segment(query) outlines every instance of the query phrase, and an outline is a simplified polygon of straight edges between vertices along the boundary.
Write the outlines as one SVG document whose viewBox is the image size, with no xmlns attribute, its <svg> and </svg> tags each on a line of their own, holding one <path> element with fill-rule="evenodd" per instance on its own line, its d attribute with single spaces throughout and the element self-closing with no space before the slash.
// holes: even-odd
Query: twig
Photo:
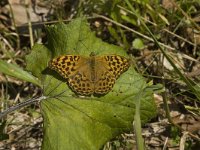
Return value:
<svg viewBox="0 0 200 150">
<path fill-rule="evenodd" d="M 19 35 L 16 24 L 14 16 L 13 10 L 10 3 L 9 2 L 9 6 L 11 14 L 12 21 L 14 28 L 16 32 L 17 42 L 17 49 L 21 48 L 20 47 L 20 39 Z"/>
<path fill-rule="evenodd" d="M 184 10 L 179 7 L 181 6 L 178 6 L 176 2 L 174 0 L 170 0 L 171 3 L 180 11 L 181 11 L 182 14 L 189 20 L 190 20 L 193 25 L 199 30 L 200 30 L 199 24 L 198 26 L 189 15 L 183 11 Z"/>
<path fill-rule="evenodd" d="M 134 30 L 122 24 L 112 20 L 112 19 L 109 18 L 102 15 L 94 14 L 94 16 L 101 18 L 113 23 L 114 24 L 119 26 L 132 32 L 150 41 L 154 42 L 155 41 L 151 38 L 143 34 L 141 34 L 141 33 Z M 164 43 L 159 42 L 159 44 L 168 49 L 175 50 L 175 48 L 169 46 L 164 44 Z"/>
<path fill-rule="evenodd" d="M 196 44 L 189 41 L 183 37 L 180 36 L 166 29 L 164 29 L 162 30 L 176 37 L 185 42 L 194 46 L 196 46 Z"/>
<path fill-rule="evenodd" d="M 41 102 L 39 101 L 44 100 L 48 98 L 45 96 L 40 96 L 42 97 L 32 98 L 27 100 L 23 102 L 11 107 L 4 111 L 0 113 L 0 119 L 1 119 L 8 114 L 16 110 L 26 106 L 32 104 L 36 102 Z"/>
<path fill-rule="evenodd" d="M 179 150 L 184 150 L 185 148 L 185 146 L 186 140 L 188 136 L 188 132 L 186 131 L 187 132 L 183 132 L 183 136 L 181 137 Z"/>
<path fill-rule="evenodd" d="M 194 46 L 196 46 L 196 44 L 189 41 L 183 37 L 180 36 L 166 29 L 164 29 L 162 30 L 180 39 L 180 40 L 184 40 L 183 41 L 188 43 Z M 119 8 L 131 14 L 136 16 L 133 12 L 127 9 L 122 7 L 123 6 L 117 5 Z M 156 23 L 149 21 L 151 20 L 145 19 L 145 18 L 141 16 L 141 19 L 151 24 L 156 27 L 158 25 Z"/>
<path fill-rule="evenodd" d="M 32 47 L 34 44 L 33 36 L 33 32 L 32 28 L 31 19 L 29 11 L 29 4 L 26 0 L 25 4 L 26 2 L 25 7 L 27 16 L 28 24 L 29 33 L 30 39 L 30 46 Z"/>
</svg>

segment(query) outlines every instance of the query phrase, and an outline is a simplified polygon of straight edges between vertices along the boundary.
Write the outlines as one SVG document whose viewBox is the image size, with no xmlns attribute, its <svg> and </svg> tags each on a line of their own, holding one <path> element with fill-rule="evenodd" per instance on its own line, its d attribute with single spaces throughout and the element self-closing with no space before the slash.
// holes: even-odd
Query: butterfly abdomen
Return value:
<svg viewBox="0 0 200 150">
<path fill-rule="evenodd" d="M 94 56 L 89 57 L 91 58 L 89 63 L 91 71 L 90 74 L 91 72 L 91 81 L 95 82 L 96 78 L 96 72 L 95 68 L 96 64 L 96 61 Z"/>
</svg>

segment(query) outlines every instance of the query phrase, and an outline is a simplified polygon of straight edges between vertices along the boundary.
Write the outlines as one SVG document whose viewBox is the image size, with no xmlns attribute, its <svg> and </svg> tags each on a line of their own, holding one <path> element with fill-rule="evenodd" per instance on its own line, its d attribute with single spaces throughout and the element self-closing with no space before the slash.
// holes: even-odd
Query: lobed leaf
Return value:
<svg viewBox="0 0 200 150">
<path fill-rule="evenodd" d="M 43 90 L 48 99 L 41 102 L 41 107 L 44 119 L 44 136 L 42 149 L 57 149 L 62 150 L 69 149 L 99 149 L 108 141 L 121 133 L 132 130 L 132 123 L 134 119 L 135 103 L 137 100 L 136 96 L 138 92 L 142 90 L 147 86 L 143 77 L 136 73 L 133 67 L 130 67 L 128 71 L 122 74 L 114 86 L 113 90 L 104 96 L 98 97 L 93 96 L 89 97 L 81 97 L 77 95 L 68 87 L 67 82 L 59 74 L 47 68 L 47 62 L 51 59 L 58 56 L 66 54 L 88 56 L 93 52 L 97 55 L 105 55 L 114 54 L 128 57 L 124 50 L 117 46 L 106 43 L 95 37 L 94 33 L 90 31 L 88 24 L 85 19 L 81 18 L 74 20 L 67 25 L 60 23 L 60 24 L 47 27 L 48 41 L 48 45 L 42 47 L 38 50 L 34 47 L 31 54 L 28 56 L 34 63 L 33 68 L 29 67 L 30 70 L 39 77 L 43 77 L 44 88 Z M 141 118 L 143 124 L 156 115 L 156 107 L 153 98 L 152 92 L 148 92 L 141 98 Z M 47 47 L 49 51 L 47 53 Z"/>
</svg>

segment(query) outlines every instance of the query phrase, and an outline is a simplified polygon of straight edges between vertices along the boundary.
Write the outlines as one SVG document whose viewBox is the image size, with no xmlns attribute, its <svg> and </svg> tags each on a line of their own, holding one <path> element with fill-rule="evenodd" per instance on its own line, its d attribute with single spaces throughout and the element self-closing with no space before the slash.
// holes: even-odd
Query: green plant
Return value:
<svg viewBox="0 0 200 150">
<path fill-rule="evenodd" d="M 97 55 L 110 54 L 115 54 L 125 56 L 127 57 L 126 53 L 119 47 L 102 42 L 100 39 L 96 38 L 89 28 L 85 19 L 80 18 L 74 20 L 67 25 L 61 23 L 47 27 L 48 45 L 40 45 L 38 44 L 34 46 L 31 53 L 26 57 L 27 65 L 27 70 L 31 72 L 36 77 L 37 77 L 43 88 L 43 97 L 40 98 L 41 102 L 41 109 L 44 120 L 44 135 L 42 149 L 49 149 L 97 149 L 101 148 L 103 144 L 121 133 L 129 131 L 133 129 L 132 123 L 134 119 L 135 107 L 137 101 L 140 101 L 139 111 L 142 124 L 143 124 L 156 115 L 156 109 L 151 90 L 144 92 L 138 99 L 138 94 L 146 88 L 147 86 L 143 77 L 138 74 L 132 67 L 119 78 L 114 86 L 113 90 L 104 96 L 100 97 L 90 96 L 92 97 L 79 97 L 73 92 L 71 90 L 63 79 L 56 73 L 48 68 L 48 62 L 54 57 L 67 54 L 89 56 L 92 51 Z M 33 82 L 28 80 L 26 81 Z"/>
</svg>

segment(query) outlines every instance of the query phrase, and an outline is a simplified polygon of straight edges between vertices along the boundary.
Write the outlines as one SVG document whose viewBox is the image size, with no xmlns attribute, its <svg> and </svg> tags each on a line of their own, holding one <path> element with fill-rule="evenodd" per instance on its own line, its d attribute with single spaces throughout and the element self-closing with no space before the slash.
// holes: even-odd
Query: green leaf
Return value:
<svg viewBox="0 0 200 150">
<path fill-rule="evenodd" d="M 4 133 L 5 132 L 6 122 L 7 121 L 1 121 L 0 124 L 0 141 L 7 140 L 9 139 L 9 135 Z"/>
<path fill-rule="evenodd" d="M 21 80 L 30 82 L 36 85 L 41 86 L 41 82 L 40 84 L 39 80 L 29 73 L 25 71 L 21 68 L 18 66 L 17 65 L 8 63 L 2 60 L 0 60 L 0 72 L 4 73 L 5 74 L 16 78 Z"/>
<path fill-rule="evenodd" d="M 138 49 L 143 49 L 144 47 L 143 41 L 141 39 L 137 38 L 132 42 L 132 44 L 133 48 Z"/>
<path fill-rule="evenodd" d="M 133 25 L 137 26 L 137 19 L 136 21 L 134 17 L 130 18 L 132 17 L 125 15 L 123 15 L 121 16 L 123 20 L 127 22 L 132 24 Z"/>
<path fill-rule="evenodd" d="M 113 26 L 108 26 L 108 30 L 111 35 L 111 37 L 112 37 L 117 40 L 118 43 L 121 43 L 121 39 L 119 35 L 118 34 L 117 30 L 112 27 Z"/>
<path fill-rule="evenodd" d="M 114 54 L 128 57 L 123 49 L 114 45 L 108 44 L 95 37 L 94 33 L 90 31 L 88 24 L 85 19 L 78 19 L 74 20 L 67 25 L 62 23 L 47 27 L 48 42 L 47 46 L 51 55 L 46 55 L 46 46 L 43 51 L 42 49 L 39 51 L 34 47 L 31 54 L 27 57 L 34 59 L 31 61 L 35 62 L 35 66 L 32 68 L 32 72 L 36 73 L 35 69 L 37 68 L 37 76 L 43 76 L 44 89 L 43 90 L 48 99 L 41 102 L 41 107 L 44 119 L 44 136 L 42 148 L 45 150 L 48 149 L 54 150 L 55 149 L 63 150 L 70 149 L 70 150 L 77 149 L 99 149 L 108 141 L 121 133 L 132 130 L 132 124 L 134 117 L 135 107 L 135 103 L 137 100 L 135 97 L 138 92 L 147 86 L 143 77 L 136 73 L 133 67 L 130 67 L 128 71 L 122 74 L 110 92 L 104 96 L 98 97 L 93 96 L 89 97 L 78 96 L 68 87 L 67 82 L 54 71 L 40 66 L 47 63 L 50 59 L 50 56 L 53 58 L 57 56 L 69 54 L 75 55 L 88 56 L 93 52 L 97 55 L 109 55 Z M 141 118 L 143 124 L 156 115 L 156 107 L 153 98 L 152 92 L 147 92 L 141 99 Z M 37 63 L 38 59 L 42 59 L 44 62 Z M 37 51 L 38 55 L 34 55 Z M 41 71 L 41 75 L 39 75 L 39 71 Z"/>
<path fill-rule="evenodd" d="M 42 76 L 43 74 L 41 73 L 45 72 L 45 70 L 47 67 L 48 61 L 50 60 L 51 54 L 50 56 L 50 52 L 44 45 L 38 44 L 37 44 L 33 46 L 31 54 L 26 56 L 26 60 L 27 64 L 26 69 L 32 72 L 33 75 L 37 77 L 41 80 L 42 80 Z"/>
</svg>

